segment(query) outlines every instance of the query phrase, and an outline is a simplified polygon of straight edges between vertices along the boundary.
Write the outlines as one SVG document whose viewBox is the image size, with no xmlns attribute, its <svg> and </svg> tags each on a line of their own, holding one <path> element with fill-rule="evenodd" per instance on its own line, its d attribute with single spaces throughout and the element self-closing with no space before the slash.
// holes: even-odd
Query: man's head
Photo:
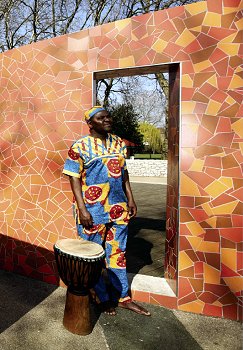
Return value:
<svg viewBox="0 0 243 350">
<path fill-rule="evenodd" d="M 92 131 L 93 131 L 100 134 L 106 134 L 111 131 L 112 127 L 112 119 L 108 112 L 107 113 L 106 109 L 101 106 L 94 106 L 89 110 L 85 112 L 85 119 L 92 133 Z"/>
</svg>

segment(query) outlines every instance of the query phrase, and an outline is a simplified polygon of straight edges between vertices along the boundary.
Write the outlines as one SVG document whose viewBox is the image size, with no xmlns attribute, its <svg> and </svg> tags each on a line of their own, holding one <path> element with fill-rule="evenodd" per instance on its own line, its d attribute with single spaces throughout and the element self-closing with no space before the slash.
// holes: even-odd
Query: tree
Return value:
<svg viewBox="0 0 243 350">
<path fill-rule="evenodd" d="M 153 154 L 156 153 L 161 153 L 162 145 L 162 137 L 159 129 L 150 124 L 145 122 L 146 123 L 140 123 L 139 126 L 139 130 L 140 132 L 143 136 L 143 142 L 146 147 L 147 150 L 152 152 Z"/>
<path fill-rule="evenodd" d="M 141 148 L 143 147 L 142 136 L 139 131 L 139 126 L 137 121 L 137 117 L 136 113 L 135 113 L 132 105 L 127 104 L 119 104 L 121 105 L 114 106 L 108 109 L 111 114 L 113 118 L 113 131 L 114 133 L 122 138 L 132 142 L 132 143 L 136 144 L 136 148 Z"/>
</svg>

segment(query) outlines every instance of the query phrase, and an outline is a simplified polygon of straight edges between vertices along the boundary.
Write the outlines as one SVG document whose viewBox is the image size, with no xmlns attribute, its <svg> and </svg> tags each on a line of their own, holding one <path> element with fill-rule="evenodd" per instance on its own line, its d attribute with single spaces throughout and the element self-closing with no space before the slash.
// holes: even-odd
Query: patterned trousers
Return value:
<svg viewBox="0 0 243 350">
<path fill-rule="evenodd" d="M 128 229 L 127 223 L 123 221 L 110 222 L 112 223 L 94 225 L 91 229 L 86 229 L 81 225 L 77 224 L 78 235 L 83 239 L 97 243 L 103 246 L 106 254 L 106 267 L 109 279 L 110 282 L 118 294 L 111 297 L 115 301 L 125 301 L 128 297 L 128 282 L 126 268 L 126 261 L 125 254 L 127 241 Z M 101 302 L 109 301 L 110 297 L 103 275 L 101 275 L 100 279 L 94 289 Z"/>
</svg>

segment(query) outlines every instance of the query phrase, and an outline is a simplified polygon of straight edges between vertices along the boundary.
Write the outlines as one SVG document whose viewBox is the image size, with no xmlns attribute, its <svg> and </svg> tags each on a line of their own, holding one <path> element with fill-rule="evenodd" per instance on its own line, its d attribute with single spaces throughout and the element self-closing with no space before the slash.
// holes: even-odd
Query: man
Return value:
<svg viewBox="0 0 243 350">
<path fill-rule="evenodd" d="M 137 211 L 136 205 L 132 194 L 125 160 L 126 154 L 126 147 L 123 141 L 117 136 L 110 133 L 112 126 L 112 119 L 108 112 L 101 106 L 95 106 L 85 113 L 85 118 L 90 130 L 90 134 L 81 138 L 73 144 L 68 153 L 68 157 L 65 163 L 63 173 L 69 176 L 71 186 L 75 199 L 75 208 L 77 228 L 78 234 L 81 238 L 95 242 L 103 246 L 106 253 L 106 262 L 107 272 L 110 282 L 118 293 L 117 299 L 111 301 L 103 275 L 95 288 L 96 293 L 101 303 L 103 311 L 110 315 L 116 315 L 115 305 L 131 310 L 137 313 L 149 316 L 149 312 L 140 306 L 134 303 L 128 294 L 128 285 L 125 254 L 128 230 L 128 223 L 130 219 L 136 215 Z"/>
</svg>

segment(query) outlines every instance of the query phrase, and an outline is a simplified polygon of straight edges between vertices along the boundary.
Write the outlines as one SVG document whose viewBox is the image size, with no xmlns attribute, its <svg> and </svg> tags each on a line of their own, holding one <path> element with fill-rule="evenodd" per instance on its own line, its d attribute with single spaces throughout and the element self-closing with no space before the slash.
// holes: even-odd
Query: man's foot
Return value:
<svg viewBox="0 0 243 350">
<path fill-rule="evenodd" d="M 132 299 L 129 299 L 122 302 L 118 302 L 118 305 L 119 307 L 127 309 L 142 315 L 149 316 L 151 316 L 151 313 L 139 305 L 133 302 Z"/>
<path fill-rule="evenodd" d="M 99 305 L 100 311 L 111 316 L 115 316 L 116 315 L 116 311 L 115 308 L 110 301 L 105 301 L 107 302 L 101 302 Z"/>
</svg>

